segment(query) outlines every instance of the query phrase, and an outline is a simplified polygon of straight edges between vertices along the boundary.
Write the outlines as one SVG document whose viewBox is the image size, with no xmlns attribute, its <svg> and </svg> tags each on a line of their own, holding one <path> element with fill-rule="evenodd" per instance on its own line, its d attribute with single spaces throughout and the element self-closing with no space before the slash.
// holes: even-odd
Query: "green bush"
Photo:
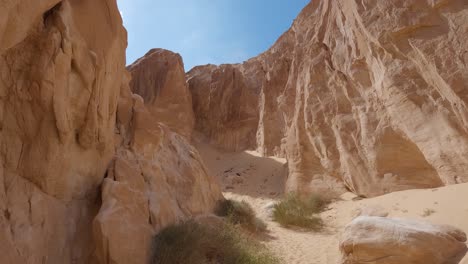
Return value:
<svg viewBox="0 0 468 264">
<path fill-rule="evenodd" d="M 266 230 L 266 225 L 261 219 L 257 218 L 254 210 L 248 203 L 244 201 L 240 202 L 232 200 L 227 199 L 219 203 L 217 210 L 214 212 L 219 216 L 227 218 L 229 222 L 235 225 L 239 225 L 248 230 L 252 232 L 262 232 Z"/>
<path fill-rule="evenodd" d="M 285 227 L 297 227 L 315 231 L 318 231 L 322 229 L 324 225 L 322 219 L 314 214 L 320 214 L 332 200 L 323 196 L 315 194 L 310 196 L 308 199 L 301 199 L 297 194 L 289 194 L 274 207 L 273 214 L 273 220 Z"/>
<path fill-rule="evenodd" d="M 266 248 L 259 243 L 243 235 L 232 225 L 226 224 L 219 228 L 214 227 L 204 226 L 193 221 L 189 221 L 184 223 L 168 227 L 161 231 L 154 239 L 153 248 L 152 264 L 252 264 L 278 264 L 279 262 Z"/>
</svg>

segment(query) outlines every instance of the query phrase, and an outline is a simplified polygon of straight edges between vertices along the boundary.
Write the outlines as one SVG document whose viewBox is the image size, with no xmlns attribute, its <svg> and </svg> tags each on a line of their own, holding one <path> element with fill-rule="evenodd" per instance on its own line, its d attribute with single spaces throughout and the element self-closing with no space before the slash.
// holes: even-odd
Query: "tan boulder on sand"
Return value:
<svg viewBox="0 0 468 264">
<path fill-rule="evenodd" d="M 340 249 L 343 255 L 342 264 L 356 264 L 363 263 L 386 264 L 444 264 L 459 263 L 460 259 L 467 250 L 465 243 L 467 239 L 464 232 L 456 228 L 449 226 L 434 225 L 429 223 L 399 219 L 395 219 L 380 217 L 361 216 L 353 220 L 345 229 L 340 245 Z"/>
</svg>

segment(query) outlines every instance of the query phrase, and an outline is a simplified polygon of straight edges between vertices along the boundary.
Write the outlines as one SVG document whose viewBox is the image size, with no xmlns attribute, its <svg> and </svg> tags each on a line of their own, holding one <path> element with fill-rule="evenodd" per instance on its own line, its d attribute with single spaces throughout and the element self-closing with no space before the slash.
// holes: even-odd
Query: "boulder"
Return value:
<svg viewBox="0 0 468 264">
<path fill-rule="evenodd" d="M 386 264 L 400 264 L 404 263 L 419 264 L 454 264 L 458 263 L 467 250 L 466 241 L 466 234 L 462 231 L 456 228 L 449 226 L 435 225 L 425 222 L 386 218 L 382 217 L 362 216 L 356 218 L 346 227 L 340 244 L 340 248 L 343 257 L 342 264 L 359 264 L 363 263 Z"/>
</svg>

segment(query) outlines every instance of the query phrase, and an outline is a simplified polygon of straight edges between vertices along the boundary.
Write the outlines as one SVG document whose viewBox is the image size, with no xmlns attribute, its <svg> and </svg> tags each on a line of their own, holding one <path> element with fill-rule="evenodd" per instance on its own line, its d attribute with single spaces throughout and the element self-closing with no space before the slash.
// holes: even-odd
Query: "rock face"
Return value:
<svg viewBox="0 0 468 264">
<path fill-rule="evenodd" d="M 185 82 L 181 83 L 182 87 L 170 86 L 161 86 L 162 90 L 151 95 L 151 91 L 141 86 L 140 92 L 153 100 L 147 103 L 138 95 L 131 93 L 129 89 L 122 89 L 117 113 L 116 157 L 108 172 L 102 188 L 102 207 L 94 222 L 95 237 L 98 245 L 97 252 L 99 263 L 130 264 L 148 263 L 151 251 L 152 237 L 160 230 L 170 224 L 202 214 L 212 212 L 219 201 L 223 198 L 218 184 L 208 172 L 196 149 L 191 146 L 187 138 L 174 132 L 168 127 L 158 121 L 166 122 L 170 126 L 174 124 L 168 116 L 157 110 L 161 101 L 164 106 L 168 102 L 177 102 L 176 98 L 185 98 L 183 93 L 178 96 L 177 92 L 185 92 Z M 151 59 L 154 62 L 167 60 L 167 55 L 173 58 L 174 54 L 165 52 L 158 55 L 153 53 Z M 188 136 L 191 132 L 190 124 L 184 123 L 189 127 L 183 127 L 183 123 L 176 126 Z M 181 63 L 176 63 L 163 71 L 176 72 Z M 144 76 L 133 68 L 133 76 Z M 159 76 L 160 72 L 158 67 L 155 72 Z M 155 116 L 152 110 L 158 111 Z M 137 78 L 133 83 L 139 83 Z M 144 62 L 146 57 L 139 61 Z M 147 67 L 145 71 L 152 69 Z"/>
<path fill-rule="evenodd" d="M 208 174 L 197 152 L 188 142 L 193 126 L 193 114 L 181 58 L 172 53 L 155 51 L 139 63 L 148 63 L 156 69 L 148 83 L 144 83 L 144 73 L 138 74 L 138 64 L 132 67 L 132 73 L 142 77 L 133 81 L 140 84 L 139 90 L 147 101 L 146 106 L 141 97 L 131 93 L 128 85 L 130 77 L 125 68 L 126 33 L 115 0 L 18 1 L 0 1 L 0 246 L 0 263 L 57 264 L 94 263 L 147 263 L 152 235 L 164 226 L 186 218 L 210 211 L 222 196 L 217 184 Z M 166 115 L 168 110 L 179 113 L 178 117 Z M 147 86 L 153 81 L 161 86 Z M 179 126 L 171 120 L 181 122 Z"/>
<path fill-rule="evenodd" d="M 438 226 L 423 222 L 415 222 L 399 219 L 392 219 L 380 217 L 364 217 L 362 216 L 357 218 L 346 227 L 340 246 L 343 256 L 343 264 L 373 263 L 378 264 L 398 264 L 402 263 L 423 264 L 452 264 L 459 263 L 460 259 L 466 251 L 466 234 L 461 230 L 448 226 Z"/>
<path fill-rule="evenodd" d="M 183 62 L 180 55 L 163 49 L 153 49 L 144 56 L 127 68 L 132 76 L 130 84 L 132 92 L 141 96 L 144 100 L 145 104 L 155 120 L 165 124 L 178 133 L 185 136 L 190 140 L 194 122 L 194 117 L 192 107 L 192 98 L 186 82 Z"/>
<path fill-rule="evenodd" d="M 45 13 L 50 10 L 56 5 L 62 1 L 58 0 L 43 0 L 35 1 L 33 6 L 29 1 L 21 0 L 16 1 L 2 1 L 1 6 L 0 31 L 0 54 L 6 50 L 16 45 L 24 40 L 30 32 L 31 28 L 37 26 L 38 22 Z"/>
<path fill-rule="evenodd" d="M 114 151 L 114 133 L 117 103 L 125 65 L 126 36 L 115 0 L 46 1 L 48 0 L 28 1 L 0 1 L 0 4 L 0 211 L 0 263 L 90 263 L 94 249 L 91 223 L 99 207 L 99 188 Z"/>
<path fill-rule="evenodd" d="M 259 117 L 258 108 L 257 110 L 259 94 L 256 88 L 258 87 L 256 76 L 249 76 L 242 71 L 245 69 L 236 65 L 224 65 L 217 67 L 213 65 L 195 67 L 189 72 L 188 79 L 193 99 L 193 107 L 196 117 L 195 129 L 208 137 L 216 145 L 226 149 L 235 151 L 244 150 L 255 145 L 256 139 L 256 133 Z M 250 80 L 246 79 L 247 76 L 252 77 Z"/>
<path fill-rule="evenodd" d="M 290 29 L 266 52 L 242 64 L 216 66 L 210 65 L 193 68 L 187 75 L 196 118 L 195 128 L 210 138 L 212 142 L 228 150 L 255 149 L 266 155 L 286 156 L 289 166 L 288 190 L 304 193 L 326 189 L 338 191 L 348 189 L 359 195 L 370 196 L 411 188 L 425 188 L 467 182 L 468 156 L 468 63 L 468 2 L 461 0 L 446 1 L 438 0 L 399 0 L 395 1 L 351 0 L 314 0 L 303 10 Z"/>
</svg>

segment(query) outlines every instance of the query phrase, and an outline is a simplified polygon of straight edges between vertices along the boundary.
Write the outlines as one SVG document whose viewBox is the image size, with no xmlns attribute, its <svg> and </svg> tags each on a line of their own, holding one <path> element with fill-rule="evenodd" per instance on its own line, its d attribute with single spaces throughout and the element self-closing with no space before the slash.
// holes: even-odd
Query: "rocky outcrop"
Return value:
<svg viewBox="0 0 468 264">
<path fill-rule="evenodd" d="M 287 158 L 289 167 L 288 190 L 305 193 L 330 189 L 340 192 L 348 189 L 359 195 L 370 196 L 411 188 L 426 188 L 459 183 L 468 181 L 466 173 L 468 166 L 468 78 L 467 61 L 468 3 L 462 0 L 446 1 L 423 0 L 373 1 L 324 0 L 311 2 L 300 14 L 290 29 L 266 52 L 242 64 L 215 66 L 211 65 L 196 67 L 187 74 L 196 118 L 195 128 L 210 138 L 213 143 L 228 150 L 256 149 L 265 155 L 275 155 Z"/>
<path fill-rule="evenodd" d="M 192 99 L 185 78 L 185 72 L 183 62 L 180 55 L 163 49 L 154 49 L 128 67 L 128 69 L 132 76 L 130 83 L 130 87 L 133 93 L 140 95 L 143 99 L 145 104 L 155 120 L 165 124 L 174 131 L 184 136 L 190 140 L 194 122 L 194 117 L 192 107 Z"/>
<path fill-rule="evenodd" d="M 43 15 L 45 14 L 61 1 L 59 0 L 43 0 L 35 1 L 33 6 L 29 1 L 21 0 L 16 1 L 2 1 L 1 3 L 0 34 L 0 54 L 21 42 L 27 37 L 31 29 L 37 25 Z"/>
<path fill-rule="evenodd" d="M 0 171 L 0 263 L 91 263 L 94 246 L 91 225 L 99 207 L 99 188 L 114 151 L 114 133 L 117 102 L 125 65 L 126 36 L 115 0 L 100 0 L 60 1 L 56 0 L 20 1 L 0 1 Z"/>
<path fill-rule="evenodd" d="M 212 212 L 219 201 L 223 198 L 218 184 L 208 172 L 196 149 L 191 146 L 187 138 L 174 132 L 167 126 L 157 121 L 168 121 L 168 116 L 153 115 L 152 109 L 159 108 L 158 102 L 170 102 L 179 98 L 184 98 L 184 93 L 177 97 L 176 91 L 184 92 L 183 87 L 163 87 L 164 92 L 158 92 L 145 98 L 153 98 L 151 103 L 147 103 L 138 95 L 132 94 L 128 88 L 122 89 L 117 113 L 116 157 L 108 172 L 102 187 L 102 207 L 94 222 L 95 237 L 98 245 L 97 252 L 99 263 L 132 264 L 148 263 L 151 251 L 152 237 L 161 229 L 171 224 L 203 214 Z M 152 61 L 164 61 L 169 52 L 157 55 L 153 54 Z M 192 128 L 180 125 L 176 127 L 188 133 Z M 147 95 L 153 92 L 148 90 Z M 167 125 L 174 124 L 169 121 Z"/>
<path fill-rule="evenodd" d="M 255 145 L 256 139 L 256 133 L 259 116 L 257 107 L 258 103 L 259 94 L 256 89 L 251 89 L 257 87 L 257 76 L 248 76 L 252 79 L 245 78 L 249 75 L 244 74 L 244 69 L 238 65 L 222 65 L 218 67 L 211 65 L 199 66 L 191 70 L 188 76 L 188 80 L 193 99 L 193 109 L 196 115 L 195 129 L 208 137 L 213 144 L 232 151 L 244 150 Z"/>
<path fill-rule="evenodd" d="M 352 221 L 345 229 L 340 246 L 341 251 L 343 255 L 343 264 L 371 263 L 380 264 L 398 264 L 402 263 L 425 264 L 453 264 L 458 263 L 466 251 L 466 234 L 461 230 L 448 226 L 438 226 L 423 222 L 417 222 L 399 219 L 394 219 L 379 217 L 365 217 L 361 216 Z"/>
<path fill-rule="evenodd" d="M 0 239 L 0 263 L 56 264 L 89 263 L 145 263 L 150 251 L 152 235 L 165 226 L 183 219 L 210 211 L 222 196 L 217 184 L 208 174 L 197 152 L 189 143 L 193 122 L 191 102 L 180 57 L 168 52 L 153 51 L 148 60 L 140 60 L 141 64 L 148 63 L 156 69 L 148 83 L 144 82 L 144 72 L 136 76 L 134 83 L 138 83 L 146 104 L 140 96 L 131 93 L 128 85 L 130 77 L 125 68 L 126 35 L 115 0 L 20 1 L 0 1 Z M 133 64 L 131 73 L 135 75 L 140 64 Z M 154 81 L 162 86 L 145 86 Z M 176 119 L 169 119 L 173 113 L 180 114 Z M 178 127 L 172 120 L 180 122 Z"/>
</svg>

